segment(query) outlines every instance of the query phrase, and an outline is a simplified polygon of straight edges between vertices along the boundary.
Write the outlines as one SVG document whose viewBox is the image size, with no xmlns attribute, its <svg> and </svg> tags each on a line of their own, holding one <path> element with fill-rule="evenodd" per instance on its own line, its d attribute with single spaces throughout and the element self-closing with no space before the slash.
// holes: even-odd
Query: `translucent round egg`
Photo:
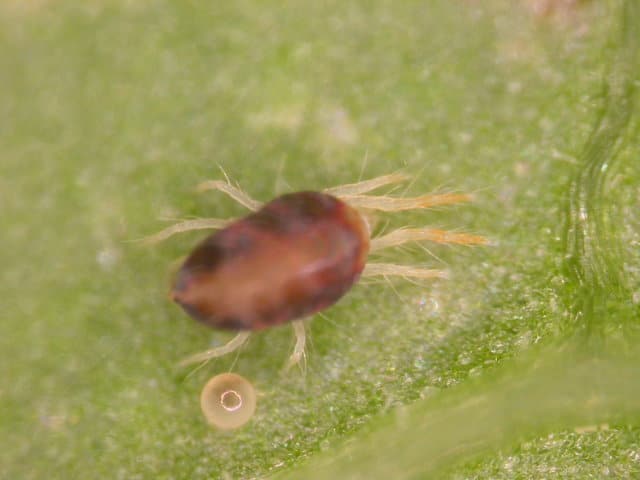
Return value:
<svg viewBox="0 0 640 480">
<path fill-rule="evenodd" d="M 231 373 L 225 373 L 213 377 L 208 381 L 201 392 L 200 401 L 202 411 L 209 424 L 223 430 L 229 430 L 238 428 L 247 423 L 254 414 L 256 406 L 256 395 L 252 384 L 242 376 Z"/>
</svg>

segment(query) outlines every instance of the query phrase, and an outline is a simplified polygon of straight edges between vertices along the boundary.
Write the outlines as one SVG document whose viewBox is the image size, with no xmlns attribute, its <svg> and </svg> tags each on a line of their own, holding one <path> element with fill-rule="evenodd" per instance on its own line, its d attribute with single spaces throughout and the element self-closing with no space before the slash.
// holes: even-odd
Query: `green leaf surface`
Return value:
<svg viewBox="0 0 640 480">
<path fill-rule="evenodd" d="M 640 474 L 640 314 L 639 120 L 638 113 L 640 6 L 635 0 L 605 2 L 545 0 L 313 2 L 29 1 L 9 0 L 0 5 L 0 329 L 0 477 L 9 479 L 70 478 L 259 478 L 352 479 L 637 478 Z M 376 234 L 402 226 L 427 226 L 486 235 L 491 246 L 469 247 L 423 244 L 383 252 L 378 260 L 447 270 L 449 279 L 414 283 L 399 279 L 363 280 L 339 303 L 307 323 L 309 343 L 305 370 L 282 371 L 294 343 L 290 327 L 257 332 L 241 351 L 192 370 L 175 367 L 180 358 L 227 341 L 231 335 L 196 324 L 166 297 L 174 265 L 206 232 L 189 232 L 150 247 L 137 241 L 180 219 L 240 217 L 245 210 L 218 192 L 196 193 L 199 181 L 224 178 L 220 167 L 252 197 L 265 201 L 282 192 L 329 187 L 399 171 L 411 176 L 410 184 L 392 192 L 402 196 L 451 191 L 473 192 L 473 204 L 379 216 Z M 231 370 L 249 379 L 259 393 L 257 413 L 245 428 L 220 433 L 205 424 L 197 398 L 209 376 Z"/>
</svg>

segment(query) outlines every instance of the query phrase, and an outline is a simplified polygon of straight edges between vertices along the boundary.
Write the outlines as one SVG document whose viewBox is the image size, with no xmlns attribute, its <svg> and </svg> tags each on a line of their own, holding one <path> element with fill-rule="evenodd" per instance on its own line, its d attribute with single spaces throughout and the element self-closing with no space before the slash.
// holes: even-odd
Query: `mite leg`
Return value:
<svg viewBox="0 0 640 480">
<path fill-rule="evenodd" d="M 323 190 L 327 193 L 340 197 L 348 197 L 353 195 L 357 195 L 369 192 L 386 185 L 400 183 L 409 179 L 410 177 L 404 174 L 398 173 L 394 173 L 351 184 L 347 184 Z"/>
<path fill-rule="evenodd" d="M 180 361 L 178 365 L 182 367 L 195 363 L 204 362 L 217 357 L 223 356 L 236 350 L 242 346 L 249 337 L 251 332 L 247 331 L 242 331 L 227 343 L 219 347 L 213 348 L 190 356 Z"/>
<path fill-rule="evenodd" d="M 482 245 L 490 243 L 485 237 L 464 233 L 456 233 L 438 229 L 416 228 L 406 228 L 393 231 L 385 235 L 372 239 L 370 245 L 370 251 L 374 251 L 400 245 L 409 242 L 420 241 L 425 240 L 438 243 L 444 243 L 468 245 Z"/>
<path fill-rule="evenodd" d="M 153 244 L 167 239 L 175 234 L 194 230 L 207 229 L 217 229 L 222 228 L 228 224 L 232 219 L 225 220 L 219 219 L 196 219 L 189 220 L 170 226 L 155 234 L 145 238 L 143 242 L 147 244 Z M 258 210 L 262 203 L 254 200 L 245 193 L 228 182 L 219 180 L 213 180 L 204 182 L 197 186 L 198 191 L 217 190 L 221 191 L 245 207 L 253 211 Z"/>
<path fill-rule="evenodd" d="M 445 194 L 432 194 L 415 197 L 396 197 L 369 195 L 344 195 L 340 197 L 353 207 L 389 212 L 428 208 L 438 206 L 448 205 L 472 201 L 472 196 L 467 194 L 460 194 L 449 193 Z"/>
<path fill-rule="evenodd" d="M 365 268 L 362 274 L 363 277 L 380 276 L 399 276 L 424 279 L 433 278 L 447 278 L 447 274 L 444 270 L 426 269 L 404 265 L 377 263 L 368 263 Z"/>
<path fill-rule="evenodd" d="M 238 188 L 225 181 L 219 180 L 213 180 L 200 183 L 197 187 L 198 192 L 202 192 L 210 190 L 218 190 L 224 193 L 240 204 L 252 211 L 257 211 L 262 205 L 262 203 L 254 199 Z"/>
<path fill-rule="evenodd" d="M 162 241 L 176 234 L 193 230 L 212 229 L 220 229 L 227 225 L 232 219 L 227 220 L 210 218 L 212 219 L 197 219 L 187 220 L 170 226 L 158 232 L 143 239 L 143 243 L 151 245 Z"/>
<path fill-rule="evenodd" d="M 293 366 L 298 364 L 305 359 L 305 350 L 306 338 L 305 329 L 304 325 L 303 320 L 297 320 L 292 322 L 296 339 L 294 350 L 289 359 L 285 368 L 287 370 Z"/>
</svg>

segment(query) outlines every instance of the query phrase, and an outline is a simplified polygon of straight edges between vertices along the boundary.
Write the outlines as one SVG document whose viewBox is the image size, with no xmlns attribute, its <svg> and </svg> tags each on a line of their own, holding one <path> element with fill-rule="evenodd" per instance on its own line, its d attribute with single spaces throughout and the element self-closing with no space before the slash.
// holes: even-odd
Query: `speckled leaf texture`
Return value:
<svg viewBox="0 0 640 480">
<path fill-rule="evenodd" d="M 640 479 L 640 196 L 638 90 L 640 86 L 640 3 L 635 0 L 286 1 L 52 0 L 4 0 L 0 8 L 0 478 L 15 479 L 458 479 Z M 194 230 L 150 246 L 137 241 L 183 219 L 241 217 L 247 210 L 219 192 L 196 192 L 199 182 L 224 178 L 224 173 L 255 199 L 266 201 L 283 192 L 321 189 L 396 172 L 409 174 L 410 182 L 385 192 L 404 197 L 430 193 L 473 193 L 473 203 L 375 216 L 375 234 L 406 226 L 440 228 L 486 236 L 491 245 L 473 247 L 424 243 L 384 251 L 379 261 L 446 270 L 448 278 L 409 282 L 402 278 L 364 279 L 336 305 L 307 322 L 308 345 L 305 369 L 282 370 L 295 340 L 288 325 L 256 333 L 240 351 L 197 368 L 177 368 L 180 358 L 228 341 L 231 335 L 197 324 L 168 299 L 169 282 L 180 261 L 207 232 Z M 208 378 L 228 370 L 246 377 L 258 392 L 256 414 L 244 428 L 229 432 L 215 431 L 204 422 L 197 397 Z"/>
</svg>

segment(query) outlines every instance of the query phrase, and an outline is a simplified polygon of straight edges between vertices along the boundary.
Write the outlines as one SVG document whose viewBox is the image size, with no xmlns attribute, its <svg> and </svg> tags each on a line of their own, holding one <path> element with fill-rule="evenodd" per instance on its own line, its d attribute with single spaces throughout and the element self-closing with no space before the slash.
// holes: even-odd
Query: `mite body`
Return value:
<svg viewBox="0 0 640 480">
<path fill-rule="evenodd" d="M 346 203 L 326 193 L 314 192 L 299 192 L 281 196 L 266 204 L 261 209 L 209 236 L 195 248 L 179 270 L 171 295 L 191 316 L 211 327 L 238 330 L 257 330 L 308 316 L 331 305 L 344 295 L 358 279 L 364 268 L 369 246 L 369 235 L 367 226 L 360 215 Z"/>
<path fill-rule="evenodd" d="M 301 192 L 283 195 L 263 205 L 226 181 L 206 181 L 198 189 L 221 191 L 254 212 L 239 220 L 199 219 L 178 223 L 148 238 L 150 242 L 160 241 L 180 232 L 202 229 L 220 229 L 199 244 L 183 263 L 172 286 L 171 297 L 192 317 L 212 327 L 240 331 L 228 344 L 187 357 L 180 364 L 185 365 L 221 356 L 239 348 L 253 331 L 291 321 L 296 335 L 296 343 L 289 364 L 298 363 L 304 357 L 305 333 L 301 319 L 330 306 L 340 299 L 361 276 L 398 276 L 422 279 L 444 277 L 446 272 L 416 266 L 369 262 L 369 253 L 411 242 L 425 241 L 470 245 L 487 243 L 485 237 L 430 228 L 401 228 L 374 238 L 370 238 L 370 229 L 365 219 L 371 211 L 393 212 L 453 204 L 469 201 L 470 195 L 449 193 L 406 197 L 364 194 L 378 188 L 408 180 L 407 175 L 391 174 L 355 183 L 327 189 L 322 192 Z"/>
</svg>

